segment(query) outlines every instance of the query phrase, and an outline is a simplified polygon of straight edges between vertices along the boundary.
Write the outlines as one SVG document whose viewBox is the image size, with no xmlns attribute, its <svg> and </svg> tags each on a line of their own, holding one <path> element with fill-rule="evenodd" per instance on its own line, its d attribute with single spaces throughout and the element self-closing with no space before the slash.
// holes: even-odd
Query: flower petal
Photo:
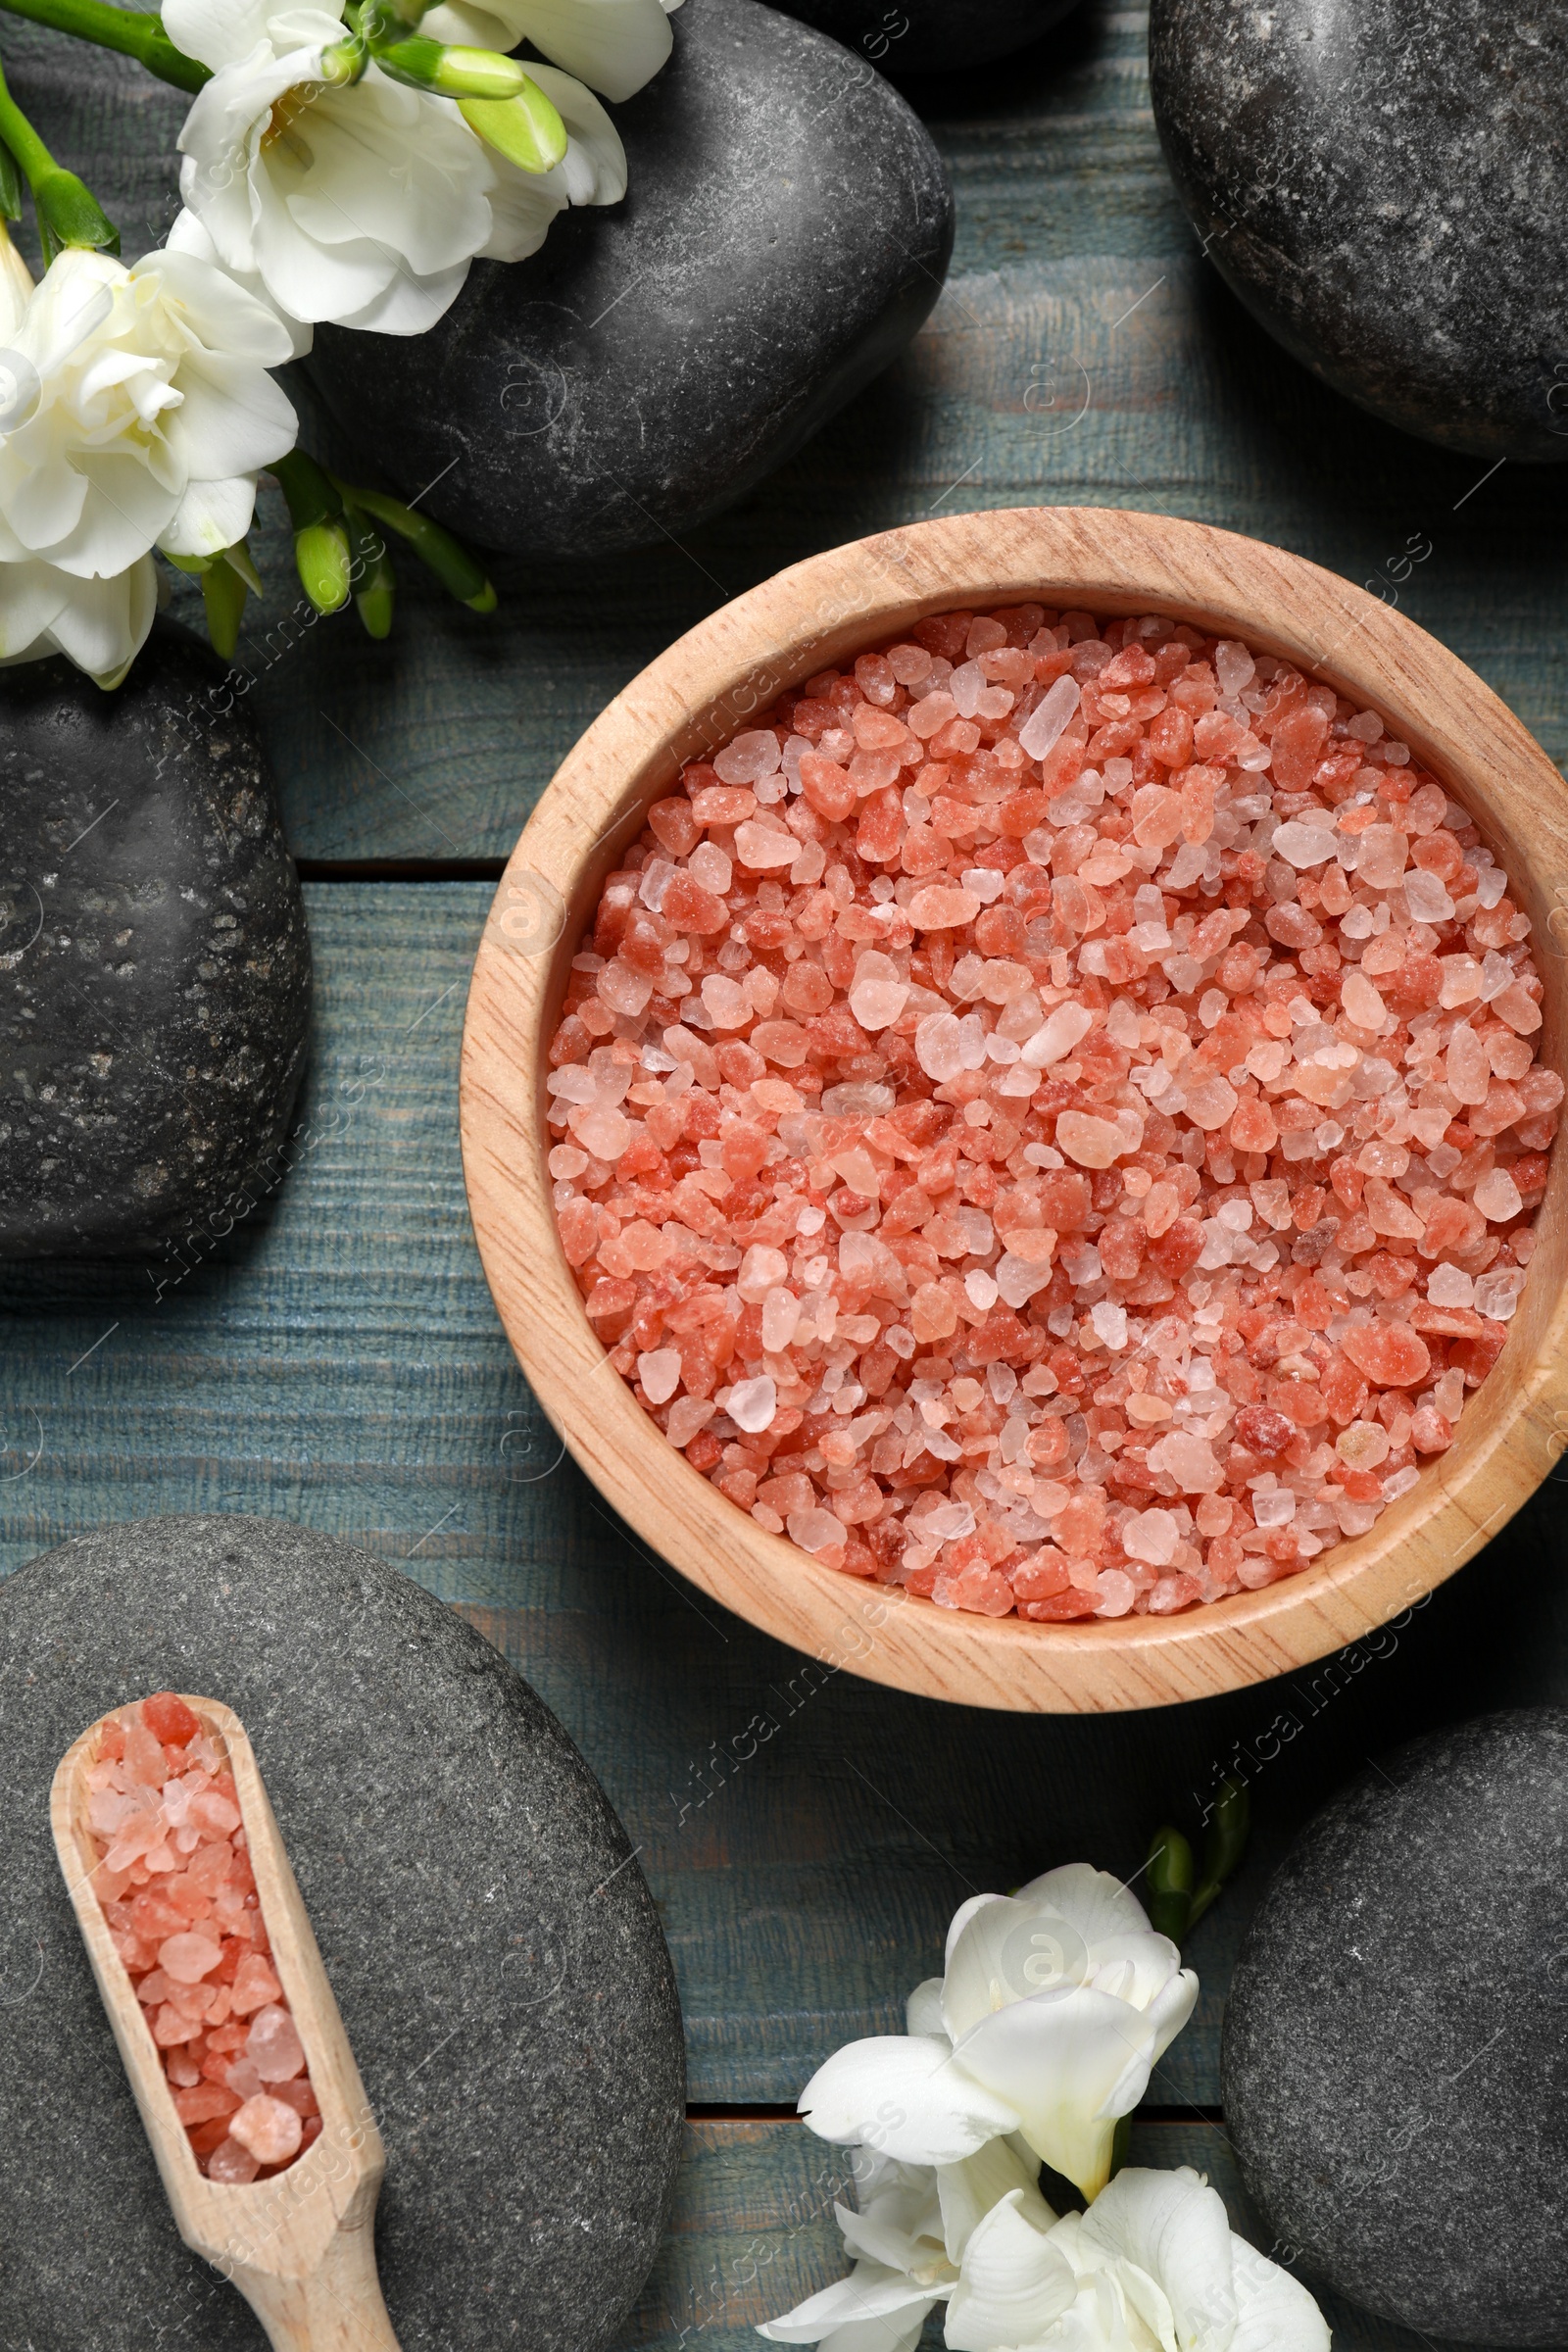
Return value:
<svg viewBox="0 0 1568 2352">
<path fill-rule="evenodd" d="M 624 199 L 629 178 L 624 147 L 613 122 L 593 92 L 567 73 L 530 62 L 527 70 L 554 104 L 568 133 L 568 154 L 557 171 L 567 175 L 569 201 L 573 204 L 612 205 Z"/>
<path fill-rule="evenodd" d="M 1076 2276 L 1061 2250 L 1051 2242 L 1054 2225 L 1026 2210 L 1023 2192 L 1014 2190 L 981 2220 L 968 2240 L 958 2283 L 949 2300 L 945 2339 L 954 2352 L 994 2352 L 994 2348 L 1038 2345 L 1046 2328 L 1071 2307 L 1076 2294 Z"/>
<path fill-rule="evenodd" d="M 157 572 L 150 557 L 144 557 L 114 579 L 73 579 L 56 572 L 66 591 L 42 636 L 28 649 L 0 657 L 6 665 L 57 649 L 107 690 L 119 685 L 149 632 L 157 610 Z M 0 615 L 12 584 L 0 571 Z M 12 643 L 8 618 L 0 618 L 6 644 Z"/>
<path fill-rule="evenodd" d="M 1156 2061 L 1192 2016 L 1200 1987 L 1196 1973 L 1190 1970 L 1180 1970 L 1170 1978 L 1161 1991 L 1150 2005 L 1147 2014 L 1155 2036 L 1154 2055 Z"/>
<path fill-rule="evenodd" d="M 1073 1925 L 1063 1917 L 1016 1899 L 996 1897 L 966 1906 L 969 1916 L 956 1936 L 951 1937 L 943 1998 L 943 2023 L 956 2042 L 980 2022 L 1009 2002 L 1068 1990 L 1083 1983 L 1090 1972 L 1089 1949 Z"/>
<path fill-rule="evenodd" d="M 1014 2136 L 995 2138 L 973 2156 L 957 2164 L 938 2167 L 936 2179 L 946 2248 L 951 2262 L 960 2262 L 970 2237 L 981 2220 L 1004 2198 L 1017 2191 L 1023 2198 L 1022 2210 L 1041 2227 L 1048 2227 L 1056 2218 L 1038 2190 L 1039 2160 Z"/>
<path fill-rule="evenodd" d="M 0 664 L 8 665 L 33 657 L 33 649 L 68 601 L 78 592 L 80 585 L 42 560 L 0 563 Z"/>
<path fill-rule="evenodd" d="M 216 74 L 250 57 L 267 38 L 268 0 L 166 0 L 162 12 L 163 23 L 171 40 L 188 56 L 209 67 Z"/>
<path fill-rule="evenodd" d="M 1040 1909 L 1059 1914 L 1075 1927 L 1088 1946 L 1120 1936 L 1152 1933 L 1146 1912 L 1122 1881 L 1086 1863 L 1064 1865 L 1043 1875 L 1017 1889 L 1017 1899 Z"/>
<path fill-rule="evenodd" d="M 941 2013 L 943 1978 L 933 1978 L 922 1981 L 908 1996 L 906 2006 L 906 2033 L 912 2035 L 945 2034 Z"/>
<path fill-rule="evenodd" d="M 955 1913 L 949 1927 L 945 1948 L 945 1968 L 951 1964 L 953 1953 L 965 1929 L 983 1907 L 1010 1899 L 996 1893 L 980 1893 L 967 1898 Z"/>
<path fill-rule="evenodd" d="M 839 2328 L 868 2321 L 906 2320 L 917 2310 L 921 2324 L 937 2298 L 913 2285 L 902 2271 L 872 2262 L 858 2262 L 849 2278 L 834 2282 L 782 2316 L 758 2328 L 758 2332 L 772 2341 L 787 2343 L 815 2343 Z"/>
<path fill-rule="evenodd" d="M 182 399 L 180 407 L 163 420 L 166 443 L 192 479 L 220 479 L 266 466 L 294 448 L 299 422 L 289 400 L 270 376 L 250 362 L 202 352 L 190 356 L 179 367 L 177 380 Z"/>
<path fill-rule="evenodd" d="M 799 2098 L 800 2111 L 819 2136 L 841 2143 L 869 2145 L 904 2162 L 934 2164 L 956 2163 L 972 2154 L 993 2137 L 1019 2129 L 1018 2111 L 999 2092 L 985 2087 L 956 2063 L 945 2038 L 886 2036 L 858 2040 L 840 2049 L 813 2076 Z"/>
<path fill-rule="evenodd" d="M 164 553 L 182 556 L 215 555 L 239 542 L 249 530 L 254 511 L 256 487 L 255 476 L 247 474 L 223 480 L 195 482 L 187 490 L 159 543 Z"/>
<path fill-rule="evenodd" d="M 1168 2298 L 1181 2352 L 1228 2352 L 1238 2319 L 1232 2261 L 1233 2240 L 1223 2200 L 1190 2167 L 1168 2172 L 1130 2168 L 1122 2171 L 1096 2198 L 1081 2223 L 1084 2237 L 1150 2276 Z"/>
<path fill-rule="evenodd" d="M 1134 2109 L 1146 2090 L 1154 2054 L 1154 2035 L 1147 2018 L 1124 2002 L 1085 1987 L 1010 2003 L 979 2022 L 956 2047 L 956 2058 L 977 2081 L 1017 2103 L 1027 2143 L 1047 2162 L 1094 2198 L 1107 2180 L 1115 2120 Z"/>
<path fill-rule="evenodd" d="M 341 314 L 336 322 L 353 328 L 408 337 L 424 333 L 443 317 L 462 290 L 469 271 L 467 261 L 455 268 L 428 278 L 416 278 L 405 272 L 397 273 L 380 292 L 356 311 Z"/>
<path fill-rule="evenodd" d="M 476 256 L 509 263 L 525 259 L 542 245 L 554 220 L 569 201 L 560 167 L 547 174 L 528 174 L 497 154 L 491 156 L 497 182 L 490 192 L 492 226 L 490 236 Z"/>
<path fill-rule="evenodd" d="M 1228 2352 L 1330 2352 L 1330 2329 L 1309 2290 L 1240 2237 L 1232 2238 L 1233 2277 L 1239 2315 Z"/>
<path fill-rule="evenodd" d="M 512 29 L 511 45 L 525 37 L 551 61 L 615 103 L 629 98 L 659 72 L 671 54 L 673 38 L 666 17 L 658 0 L 487 0 L 488 9 Z"/>
</svg>

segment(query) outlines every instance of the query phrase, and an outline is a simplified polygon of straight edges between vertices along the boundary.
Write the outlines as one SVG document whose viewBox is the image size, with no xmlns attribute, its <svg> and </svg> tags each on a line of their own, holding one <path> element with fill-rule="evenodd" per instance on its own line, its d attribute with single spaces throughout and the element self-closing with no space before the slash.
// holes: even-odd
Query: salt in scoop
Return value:
<svg viewBox="0 0 1568 2352">
<path fill-rule="evenodd" d="M 167 1695 L 190 1711 L 230 1773 L 272 1969 L 284 1998 L 271 2014 L 290 2019 L 306 2054 L 306 2077 L 319 2108 L 319 2132 L 281 2168 L 249 2182 L 205 2178 L 180 2114 L 149 2015 L 118 1947 L 100 1896 L 106 1868 L 91 1818 L 91 1776 L 122 1713 L 101 1717 L 70 1748 L 56 1771 L 51 1793 L 51 1819 L 58 1856 L 99 1988 L 181 2238 L 235 2285 L 254 2309 L 276 2352 L 399 2352 L 375 2272 L 373 2221 L 386 2156 L 248 1738 L 238 1718 L 218 1700 Z"/>
</svg>

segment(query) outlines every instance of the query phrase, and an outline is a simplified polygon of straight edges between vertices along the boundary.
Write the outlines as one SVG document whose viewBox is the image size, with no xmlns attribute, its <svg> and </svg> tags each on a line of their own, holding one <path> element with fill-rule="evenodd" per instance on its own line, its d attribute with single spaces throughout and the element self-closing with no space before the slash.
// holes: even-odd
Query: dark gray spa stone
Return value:
<svg viewBox="0 0 1568 2352">
<path fill-rule="evenodd" d="M 1316 1818 L 1282 1865 L 1247 1934 L 1229 1993 L 1221 2057 L 1224 2110 L 1246 2185 L 1267 2231 L 1310 2277 L 1380 2316 L 1434 2336 L 1497 2346 L 1558 2346 L 1568 2339 L 1568 1713 L 1547 1707 L 1495 1714 L 1417 1741 L 1372 1769 Z"/>
<path fill-rule="evenodd" d="M 603 1792 L 550 1711 L 478 1634 L 420 1587 L 364 1552 L 282 1522 L 196 1516 L 101 1529 L 37 1559 L 0 1588 L 0 1730 L 7 1787 L 0 1842 L 0 2343 L 36 2352 L 265 2351 L 250 2309 L 179 2244 L 83 1955 L 49 1838 L 48 1791 L 58 1756 L 105 1710 L 166 1685 L 225 1700 L 249 1730 L 389 2156 L 376 2240 L 386 2300 L 403 2352 L 597 2352 L 615 2329 L 654 2259 L 673 2180 L 684 2102 L 682 2028 L 667 1953 L 647 1887 Z"/>
<path fill-rule="evenodd" d="M 1155 110 L 1166 157 L 1207 255 L 1259 322 L 1323 380 L 1394 424 L 1477 458 L 1558 463 L 1568 456 L 1568 15 L 1548 0 L 1152 0 L 1150 58 Z"/>
<path fill-rule="evenodd" d="M 629 157 L 630 193 L 619 207 L 576 209 L 558 217 L 540 253 L 520 264 L 475 263 L 462 296 L 433 330 L 411 340 L 318 327 L 309 372 L 363 456 L 439 518 L 483 545 L 544 555 L 612 552 L 677 535 L 739 499 L 891 361 L 917 330 L 938 298 L 953 245 L 952 193 L 941 158 L 916 115 L 867 60 L 754 0 L 686 0 L 673 22 L 675 53 L 656 80 L 613 113 Z"/>
<path fill-rule="evenodd" d="M 818 27 L 894 75 L 929 74 L 982 65 L 1017 50 L 1038 38 L 1076 5 L 1076 0 L 779 0 L 783 12 Z"/>
<path fill-rule="evenodd" d="M 300 891 L 254 729 L 212 656 L 182 631 L 159 623 L 122 687 L 107 694 L 61 658 L 0 671 L 0 1257 L 153 1252 L 199 1229 L 210 1247 L 271 1183 L 302 1068 L 310 1002 L 310 951 Z"/>
</svg>

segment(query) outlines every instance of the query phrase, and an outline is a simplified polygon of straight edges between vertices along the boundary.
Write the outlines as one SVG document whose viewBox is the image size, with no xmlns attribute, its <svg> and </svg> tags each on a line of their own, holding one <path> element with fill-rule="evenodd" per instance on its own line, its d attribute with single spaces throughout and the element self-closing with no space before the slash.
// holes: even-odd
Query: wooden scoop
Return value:
<svg viewBox="0 0 1568 2352">
<path fill-rule="evenodd" d="M 272 1961 L 304 2048 L 322 2122 L 320 2136 L 283 2171 L 246 2185 L 211 2181 L 201 2173 L 172 2100 L 158 2048 L 127 1971 L 117 1953 L 91 1880 L 98 1858 L 88 1823 L 87 1769 L 95 1762 L 107 1716 L 88 1728 L 61 1760 L 51 1789 L 51 1818 L 57 1851 L 101 1996 L 182 2239 L 236 2285 L 255 2311 L 276 2352 L 398 2352 L 374 2264 L 373 2220 L 386 2155 L 247 1735 L 236 1715 L 218 1701 L 186 1695 L 185 1702 L 227 1750 Z"/>
</svg>

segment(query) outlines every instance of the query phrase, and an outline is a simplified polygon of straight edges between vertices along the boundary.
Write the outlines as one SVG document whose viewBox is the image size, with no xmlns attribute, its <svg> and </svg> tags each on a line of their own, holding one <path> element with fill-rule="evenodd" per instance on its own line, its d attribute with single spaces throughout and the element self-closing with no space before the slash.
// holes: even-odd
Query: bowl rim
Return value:
<svg viewBox="0 0 1568 2352">
<path fill-rule="evenodd" d="M 641 1409 L 594 1332 L 557 1238 L 545 1161 L 544 1056 L 572 953 L 608 871 L 686 760 L 716 749 L 784 689 L 931 613 L 1034 601 L 1108 613 L 1160 612 L 1239 636 L 1375 707 L 1479 822 L 1526 913 L 1544 989 L 1542 1058 L 1560 1069 L 1568 1009 L 1568 783 L 1512 712 L 1463 662 L 1389 604 L 1293 553 L 1205 524 L 1119 508 L 982 509 L 878 533 L 807 559 L 725 605 L 671 645 L 612 700 L 564 760 L 530 816 L 496 894 L 474 964 L 464 1034 L 460 1117 L 468 1200 L 485 1274 L 517 1360 L 574 1459 L 630 1527 L 703 1593 L 818 1663 L 930 1697 L 1024 1712 L 1100 1712 L 1173 1703 L 1232 1690 L 1317 1661 L 1419 1606 L 1519 1507 L 1568 1446 L 1568 1155 L 1554 1150 L 1531 1274 L 1499 1360 L 1470 1406 L 1457 1443 L 1359 1539 L 1343 1543 L 1286 1581 L 1175 1615 L 1048 1624 L 968 1614 L 830 1569 L 760 1526 L 688 1464 Z"/>
</svg>

